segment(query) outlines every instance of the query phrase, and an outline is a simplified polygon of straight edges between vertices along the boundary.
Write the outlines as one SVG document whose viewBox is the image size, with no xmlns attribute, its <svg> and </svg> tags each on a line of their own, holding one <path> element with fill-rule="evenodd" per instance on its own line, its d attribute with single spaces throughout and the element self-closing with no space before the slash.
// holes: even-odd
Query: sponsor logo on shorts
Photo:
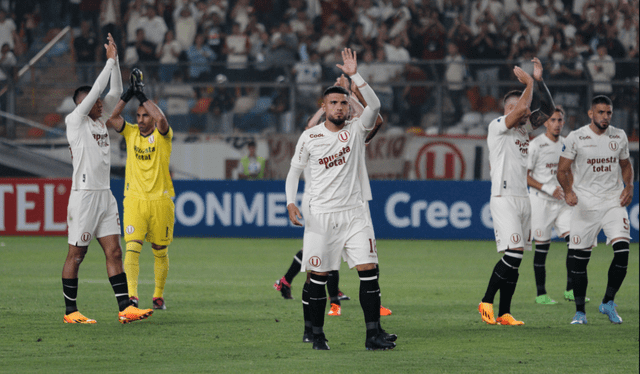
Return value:
<svg viewBox="0 0 640 374">
<path fill-rule="evenodd" d="M 350 135 L 349 131 L 345 130 L 343 130 L 338 133 L 338 139 L 342 142 L 347 142 L 349 139 Z"/>
<path fill-rule="evenodd" d="M 577 245 L 581 243 L 581 238 L 579 236 L 575 235 L 571 238 L 572 243 Z"/>
<path fill-rule="evenodd" d="M 132 234 L 135 230 L 135 229 L 132 225 L 128 225 L 125 230 L 127 234 Z"/>
<path fill-rule="evenodd" d="M 312 256 L 309 260 L 309 264 L 314 267 L 319 267 L 321 264 L 321 259 L 317 256 Z"/>
<path fill-rule="evenodd" d="M 609 144 L 609 146 L 610 150 L 614 151 L 618 150 L 618 143 L 614 141 L 611 141 Z"/>
<path fill-rule="evenodd" d="M 90 241 L 92 236 L 91 235 L 89 232 L 86 232 L 81 235 L 81 239 L 83 242 L 87 242 Z"/>
<path fill-rule="evenodd" d="M 511 242 L 514 244 L 516 244 L 520 242 L 521 240 L 521 236 L 519 234 L 515 233 L 511 235 Z"/>
</svg>

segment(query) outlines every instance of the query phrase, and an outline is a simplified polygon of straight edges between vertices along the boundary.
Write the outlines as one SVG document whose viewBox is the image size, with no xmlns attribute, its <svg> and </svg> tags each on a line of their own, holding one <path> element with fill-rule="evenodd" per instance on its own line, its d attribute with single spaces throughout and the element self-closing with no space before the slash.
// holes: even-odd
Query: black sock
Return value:
<svg viewBox="0 0 640 374">
<path fill-rule="evenodd" d="M 615 296 L 626 276 L 629 254 L 629 242 L 620 241 L 613 244 L 614 256 L 608 272 L 608 282 L 604 298 L 602 302 L 605 303 L 614 300 Z"/>
<path fill-rule="evenodd" d="M 547 255 L 550 247 L 550 243 L 542 244 L 537 244 L 536 242 L 535 248 L 534 261 L 533 261 L 536 286 L 537 292 L 537 296 L 546 294 L 546 267 L 545 267 Z"/>
<path fill-rule="evenodd" d="M 573 266 L 574 260 L 574 250 L 569 248 L 569 245 L 570 235 L 566 235 L 564 239 L 567 244 L 566 271 L 567 269 L 567 280 L 566 291 L 569 291 L 573 289 L 573 283 L 571 275 L 571 270 Z"/>
<path fill-rule="evenodd" d="M 302 289 L 302 298 L 303 314 L 305 329 L 305 331 L 312 331 L 311 315 L 309 303 L 309 293 L 308 289 L 310 284 L 305 282 Z"/>
<path fill-rule="evenodd" d="M 301 269 L 302 255 L 302 250 L 298 251 L 300 252 L 297 252 L 289 268 L 284 276 L 285 280 L 290 284 L 298 273 L 299 273 Z"/>
<path fill-rule="evenodd" d="M 498 316 L 502 316 L 505 314 L 510 313 L 510 309 L 512 298 L 516 288 L 519 275 L 518 270 L 512 270 L 509 275 L 507 281 L 503 282 L 502 286 L 500 290 L 500 300 L 499 311 Z"/>
<path fill-rule="evenodd" d="M 339 294 L 339 270 L 335 270 L 328 273 L 327 286 L 327 291 L 330 298 L 330 302 L 341 306 L 338 294 Z"/>
<path fill-rule="evenodd" d="M 67 278 L 62 278 L 63 289 L 63 293 L 65 301 L 65 310 L 66 308 L 65 314 L 70 314 L 78 310 L 76 302 L 78 286 L 78 278 L 69 279 Z"/>
<path fill-rule="evenodd" d="M 378 276 L 378 282 L 379 284 L 380 276 L 380 271 L 379 264 L 376 264 L 376 269 L 375 267 L 376 273 L 377 278 Z M 378 322 L 378 330 L 382 333 L 386 332 L 381 326 L 380 322 Z M 381 303 L 381 291 L 379 294 L 380 300 L 380 305 Z"/>
<path fill-rule="evenodd" d="M 483 296 L 482 302 L 493 304 L 496 293 L 501 289 L 502 285 L 509 277 L 511 270 L 515 268 L 517 271 L 522 259 L 522 251 L 506 250 L 504 255 L 498 262 L 494 268 L 484 297 Z"/>
<path fill-rule="evenodd" d="M 573 282 L 576 311 L 585 313 L 585 302 L 586 292 L 588 284 L 587 269 L 591 254 L 591 249 L 578 249 L 574 251 L 574 264 L 571 273 Z"/>
<path fill-rule="evenodd" d="M 111 284 L 117 300 L 120 312 L 127 308 L 130 304 L 129 298 L 126 274 L 123 272 L 109 278 Z"/>
<path fill-rule="evenodd" d="M 328 276 L 319 275 L 312 273 L 308 289 L 309 291 L 309 303 L 310 317 L 312 324 L 313 335 L 318 335 L 323 333 L 324 318 L 327 298 L 326 297 L 326 290 L 325 288 Z"/>
<path fill-rule="evenodd" d="M 380 288 L 378 282 L 377 269 L 370 269 L 372 270 L 357 271 L 360 279 L 360 287 L 359 294 L 360 302 L 364 315 L 365 322 L 367 330 L 367 338 L 378 333 L 378 326 L 380 318 Z"/>
</svg>

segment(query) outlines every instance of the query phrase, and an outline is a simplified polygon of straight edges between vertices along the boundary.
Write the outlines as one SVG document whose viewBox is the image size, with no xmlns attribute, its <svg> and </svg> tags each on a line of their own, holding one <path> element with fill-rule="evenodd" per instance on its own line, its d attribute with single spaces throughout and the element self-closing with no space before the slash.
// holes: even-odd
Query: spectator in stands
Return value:
<svg viewBox="0 0 640 374">
<path fill-rule="evenodd" d="M 389 85 L 394 77 L 392 70 L 388 63 L 386 61 L 386 56 L 383 49 L 378 49 L 376 53 L 377 55 L 377 60 L 374 60 L 374 55 L 372 50 L 365 51 L 363 58 L 363 62 L 358 64 L 358 71 L 365 81 L 370 84 L 376 93 L 381 103 L 381 111 L 388 112 L 393 109 L 394 100 L 392 87 Z"/>
<path fill-rule="evenodd" d="M 80 25 L 81 31 L 81 35 L 75 38 L 73 44 L 73 54 L 75 58 L 75 71 L 78 78 L 79 82 L 84 83 L 94 81 L 94 65 L 97 61 L 97 57 L 101 50 L 102 46 L 98 42 L 96 34 L 91 29 L 91 25 L 89 21 L 83 20 Z"/>
<path fill-rule="evenodd" d="M 446 69 L 445 74 L 445 80 L 447 83 L 448 93 L 454 109 L 454 122 L 459 122 L 463 114 L 462 100 L 465 94 L 465 89 L 464 80 L 468 77 L 468 72 L 464 57 L 459 52 L 457 45 L 453 42 L 449 42 L 447 45 L 447 55 L 445 58 L 445 65 Z"/>
<path fill-rule="evenodd" d="M 582 57 L 578 54 L 573 44 L 568 44 L 562 47 L 563 53 L 558 60 L 553 61 L 550 71 L 550 78 L 554 81 L 573 81 L 584 78 L 583 72 L 584 70 L 584 65 Z M 585 88 L 578 86 L 562 85 L 555 90 L 554 101 L 557 105 L 563 106 L 570 115 L 580 108 L 580 103 L 582 99 L 581 92 Z"/>
<path fill-rule="evenodd" d="M 345 40 L 344 36 L 339 34 L 336 25 L 330 24 L 326 29 L 326 33 L 322 36 L 318 42 L 317 50 L 323 59 L 328 54 L 333 53 L 336 49 L 340 49 L 344 46 Z"/>
<path fill-rule="evenodd" d="M 446 30 L 452 30 L 456 25 L 456 21 L 460 15 L 464 14 L 465 8 L 463 0 L 444 0 L 442 15 L 442 24 Z"/>
<path fill-rule="evenodd" d="M 182 46 L 174 37 L 173 31 L 167 30 L 163 43 L 159 45 L 156 50 L 156 56 L 159 60 L 160 63 L 158 76 L 160 81 L 167 83 L 172 81 L 175 72 L 178 70 L 179 57 L 182 51 Z"/>
<path fill-rule="evenodd" d="M 355 15 L 352 8 L 348 0 L 333 0 L 329 1 L 320 1 L 321 13 L 321 24 L 322 30 L 327 30 L 328 27 L 335 24 L 338 21 L 348 23 L 352 20 Z M 331 17 L 335 15 L 338 18 Z"/>
<path fill-rule="evenodd" d="M 618 38 L 619 33 L 618 28 L 614 25 L 607 26 L 606 37 L 604 40 L 601 40 L 599 45 L 603 44 L 607 50 L 607 54 L 614 59 L 622 59 L 627 57 L 627 51 L 625 47 Z"/>
<path fill-rule="evenodd" d="M 134 0 L 129 2 L 129 6 L 127 12 L 125 16 L 126 28 L 127 44 L 133 43 L 136 41 L 137 31 L 139 27 L 140 20 L 143 16 L 144 10 L 144 0 Z"/>
<path fill-rule="evenodd" d="M 144 15 L 139 21 L 139 26 L 137 27 L 144 29 L 145 33 L 145 39 L 150 42 L 156 45 L 162 44 L 166 32 L 168 28 L 163 18 L 157 14 L 157 9 L 153 6 L 147 6 L 146 11 Z"/>
<path fill-rule="evenodd" d="M 212 74 L 210 63 L 216 60 L 216 56 L 209 46 L 205 44 L 205 36 L 202 34 L 197 34 L 195 38 L 195 44 L 190 47 L 186 52 L 189 63 L 189 81 L 201 81 L 210 79 Z"/>
<path fill-rule="evenodd" d="M 234 24 L 238 24 L 240 28 L 240 32 L 244 32 L 249 23 L 249 16 L 253 13 L 254 9 L 250 4 L 250 0 L 238 0 L 232 10 L 230 16 L 230 18 Z"/>
<path fill-rule="evenodd" d="M 224 45 L 224 40 L 226 34 L 224 30 L 223 18 L 216 11 L 212 11 L 207 15 L 208 22 L 206 27 L 204 27 L 207 38 L 207 43 L 213 52 L 218 56 L 222 56 L 222 49 Z"/>
<path fill-rule="evenodd" d="M 9 17 L 7 17 L 7 13 L 4 9 L 0 8 L 0 45 L 9 44 L 10 49 L 14 49 L 15 44 L 14 40 L 17 38 L 16 29 L 16 25 L 13 19 Z"/>
<path fill-rule="evenodd" d="M 548 13 L 547 9 L 541 4 L 536 2 L 537 1 L 528 2 L 534 4 L 535 10 L 533 14 L 529 14 L 526 10 L 526 6 L 523 6 L 521 13 L 525 20 L 526 20 L 525 24 L 533 38 L 533 40 L 537 42 L 541 32 L 541 28 L 545 25 L 552 26 L 554 22 L 552 18 Z"/>
<path fill-rule="evenodd" d="M 351 32 L 348 39 L 345 44 L 347 48 L 350 48 L 354 51 L 359 54 L 363 53 L 365 49 L 371 48 L 371 40 L 365 36 L 364 27 L 360 22 L 356 24 L 351 26 Z"/>
<path fill-rule="evenodd" d="M 120 0 L 102 0 L 100 6 L 99 22 L 101 29 L 101 35 L 103 40 L 107 35 L 111 34 L 115 41 L 119 44 L 121 43 L 121 17 L 120 8 L 121 10 Z"/>
<path fill-rule="evenodd" d="M 588 60 L 587 64 L 593 85 L 593 92 L 594 96 L 602 95 L 606 95 L 613 99 L 612 95 L 613 89 L 611 83 L 611 81 L 615 75 L 615 64 L 612 57 L 608 53 L 606 45 L 604 43 L 597 46 L 596 54 L 595 54 Z"/>
<path fill-rule="evenodd" d="M 155 53 L 156 49 L 156 45 L 146 39 L 146 34 L 144 29 L 140 28 L 136 32 L 136 40 L 134 44 L 135 50 L 137 54 L 137 62 L 142 66 L 140 67 L 149 77 L 154 75 L 156 69 L 152 64 L 158 61 Z"/>
<path fill-rule="evenodd" d="M 480 31 L 472 43 L 472 55 L 478 59 L 495 60 L 503 58 L 501 51 L 497 48 L 498 42 L 498 35 L 491 31 L 492 24 L 487 21 L 480 22 Z M 486 82 L 495 82 L 499 80 L 499 75 L 500 67 L 493 64 L 483 64 L 477 66 L 475 69 L 476 80 L 480 83 L 480 93 L 484 96 L 489 95 L 497 99 L 499 93 L 497 85 L 487 85 Z"/>
<path fill-rule="evenodd" d="M 385 3 L 381 16 L 381 21 L 390 24 L 389 35 L 390 38 L 394 38 L 402 32 L 406 30 L 408 23 L 411 19 L 411 13 L 408 7 L 403 4 L 402 0 L 391 0 Z"/>
<path fill-rule="evenodd" d="M 542 25 L 540 35 L 537 42 L 536 47 L 537 52 L 536 55 L 541 61 L 546 61 L 550 56 L 554 43 L 554 39 L 551 26 L 547 25 Z"/>
<path fill-rule="evenodd" d="M 636 44 L 635 40 L 638 34 L 638 29 L 637 24 L 634 24 L 634 18 L 630 15 L 624 15 L 624 21 L 620 24 L 618 35 L 618 39 L 621 43 L 627 52 L 632 51 Z"/>
<path fill-rule="evenodd" d="M 593 53 L 592 49 L 589 45 L 585 43 L 585 37 L 583 33 L 578 31 L 575 35 L 575 45 L 574 47 L 577 53 L 585 60 L 589 58 L 590 58 Z"/>
<path fill-rule="evenodd" d="M 230 34 L 226 36 L 223 49 L 223 54 L 226 55 L 227 69 L 227 74 L 228 79 L 234 81 L 242 78 L 245 74 L 245 70 L 248 66 L 248 59 L 251 46 L 250 45 L 248 36 L 242 31 L 242 27 L 240 23 L 234 21 Z"/>
<path fill-rule="evenodd" d="M 322 67 L 320 64 L 320 56 L 316 51 L 312 51 L 309 56 L 308 61 L 302 60 L 293 66 L 292 73 L 295 77 L 297 95 L 296 100 L 301 106 L 304 112 L 314 113 L 318 108 L 318 99 L 322 92 L 322 87 L 320 84 L 322 77 Z"/>
<path fill-rule="evenodd" d="M 183 50 L 186 50 L 192 46 L 194 42 L 197 31 L 197 25 L 196 20 L 189 6 L 183 6 L 174 21 L 175 25 L 175 33 L 176 39 L 181 45 Z"/>
<path fill-rule="evenodd" d="M 410 86 L 405 86 L 402 92 L 402 102 L 406 104 L 406 116 L 400 116 L 407 119 L 404 124 L 408 127 L 421 127 L 423 107 L 429 98 L 430 94 L 429 89 L 425 86 L 418 86 L 412 85 Z M 427 80 L 427 76 L 424 71 L 417 66 L 411 64 L 407 64 L 404 68 L 404 75 L 405 81 L 413 83 Z"/>
<path fill-rule="evenodd" d="M 470 27 L 464 22 L 463 15 L 461 14 L 455 19 L 452 30 L 451 28 L 447 35 L 448 40 L 449 40 L 456 44 L 461 55 L 464 56 L 469 56 L 470 51 L 472 43 L 474 37 Z"/>
<path fill-rule="evenodd" d="M 167 116 L 170 121 L 172 128 L 177 132 L 185 132 L 189 131 L 191 124 L 189 117 L 190 110 L 196 98 L 196 92 L 190 84 L 184 83 L 184 73 L 180 70 L 175 70 L 171 84 L 162 86 L 162 95 L 166 100 L 166 108 Z"/>
</svg>

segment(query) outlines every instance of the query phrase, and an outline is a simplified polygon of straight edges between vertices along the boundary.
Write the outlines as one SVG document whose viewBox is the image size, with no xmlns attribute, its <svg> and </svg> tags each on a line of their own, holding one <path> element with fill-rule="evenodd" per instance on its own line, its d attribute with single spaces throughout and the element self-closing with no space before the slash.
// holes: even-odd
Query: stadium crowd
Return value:
<svg viewBox="0 0 640 374">
<path fill-rule="evenodd" d="M 569 119 L 581 111 L 589 99 L 581 86 L 564 85 L 553 88 L 553 81 L 591 80 L 593 94 L 607 94 L 618 107 L 634 107 L 623 90 L 614 90 L 611 81 L 638 79 L 638 0 L 213 0 L 67 0 L 29 1 L 4 0 L 0 3 L 8 12 L 0 10 L 0 45 L 5 45 L 19 57 L 27 51 L 36 33 L 69 25 L 73 28 L 72 51 L 79 81 L 92 81 L 102 42 L 110 32 L 120 47 L 121 65 L 142 67 L 148 82 L 157 82 L 159 88 L 155 95 L 161 107 L 177 120 L 172 122 L 178 131 L 229 131 L 230 127 L 244 131 L 260 131 L 285 122 L 302 123 L 301 116 L 315 112 L 323 82 L 331 82 L 340 74 L 334 63 L 339 61 L 341 48 L 348 47 L 357 52 L 362 61 L 362 76 L 372 84 L 382 103 L 382 113 L 392 123 L 405 127 L 424 127 L 424 118 L 437 104 L 435 92 L 430 85 L 392 85 L 396 82 L 434 81 L 445 82 L 449 125 L 459 123 L 466 112 L 496 112 L 500 110 L 499 97 L 510 88 L 493 84 L 498 81 L 509 81 L 514 63 L 531 73 L 533 56 L 541 59 L 556 103 L 567 109 Z M 206 82 L 219 84 L 241 82 L 295 82 L 298 118 L 287 118 L 291 101 L 288 89 L 249 86 L 201 87 Z"/>
</svg>

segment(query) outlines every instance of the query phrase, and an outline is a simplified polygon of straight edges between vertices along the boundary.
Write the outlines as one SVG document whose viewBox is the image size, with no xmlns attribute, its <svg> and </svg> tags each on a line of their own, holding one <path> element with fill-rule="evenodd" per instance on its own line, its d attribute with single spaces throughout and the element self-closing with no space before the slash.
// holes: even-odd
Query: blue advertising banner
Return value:
<svg viewBox="0 0 640 374">
<path fill-rule="evenodd" d="M 490 182 L 486 181 L 371 181 L 374 200 L 369 203 L 377 239 L 473 239 L 494 240 L 491 215 L 489 208 Z M 302 238 L 303 229 L 289 223 L 284 190 L 284 181 L 192 181 L 176 180 L 174 184 L 176 195 L 175 199 L 176 213 L 174 236 L 179 237 L 297 238 Z M 636 186 L 632 205 L 628 206 L 633 241 L 638 242 L 638 187 Z M 122 195 L 124 188 L 124 179 L 112 179 L 111 187 L 122 211 Z M 298 197 L 298 205 L 302 197 L 302 180 Z M 604 241 L 602 233 L 599 240 Z"/>
</svg>

